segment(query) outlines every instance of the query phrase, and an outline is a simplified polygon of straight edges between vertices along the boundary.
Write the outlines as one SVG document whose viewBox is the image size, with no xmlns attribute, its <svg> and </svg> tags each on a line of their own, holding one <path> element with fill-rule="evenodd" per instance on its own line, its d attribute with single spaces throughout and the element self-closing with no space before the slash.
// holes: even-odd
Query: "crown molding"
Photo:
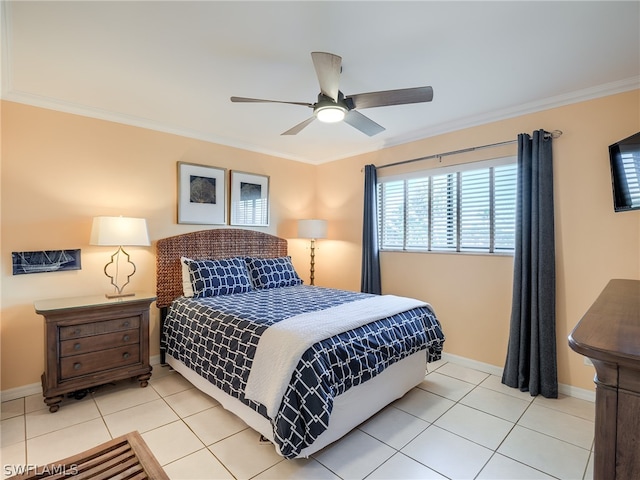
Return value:
<svg viewBox="0 0 640 480">
<path fill-rule="evenodd" d="M 254 144 L 221 137 L 203 132 L 179 127 L 151 120 L 63 101 L 56 99 L 10 90 L 2 93 L 2 99 L 9 101 L 62 112 L 138 127 L 218 144 L 294 161 L 317 165 L 377 151 L 381 149 L 397 146 L 456 131 L 538 112 L 633 90 L 640 89 L 640 75 L 623 80 L 581 90 L 480 115 L 468 117 L 394 138 L 368 149 L 347 152 L 343 155 L 321 160 L 313 160 L 263 148 Z M 7 86 L 5 81 L 2 85 Z"/>
</svg>

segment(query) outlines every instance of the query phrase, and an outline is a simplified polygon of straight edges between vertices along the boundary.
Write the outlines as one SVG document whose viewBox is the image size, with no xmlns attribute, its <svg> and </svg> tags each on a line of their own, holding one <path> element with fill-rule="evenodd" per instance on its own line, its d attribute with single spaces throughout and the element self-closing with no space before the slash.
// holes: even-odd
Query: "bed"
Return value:
<svg viewBox="0 0 640 480">
<path fill-rule="evenodd" d="M 381 296 L 304 285 L 291 264 L 285 239 L 253 230 L 224 228 L 194 232 L 157 240 L 157 305 L 160 309 L 161 363 L 167 363 L 196 387 L 214 398 L 273 444 L 278 454 L 286 458 L 307 457 L 338 439 L 393 401 L 401 397 L 424 379 L 426 362 L 440 359 L 444 338 L 441 327 L 430 305 L 415 299 L 385 295 Z"/>
</svg>

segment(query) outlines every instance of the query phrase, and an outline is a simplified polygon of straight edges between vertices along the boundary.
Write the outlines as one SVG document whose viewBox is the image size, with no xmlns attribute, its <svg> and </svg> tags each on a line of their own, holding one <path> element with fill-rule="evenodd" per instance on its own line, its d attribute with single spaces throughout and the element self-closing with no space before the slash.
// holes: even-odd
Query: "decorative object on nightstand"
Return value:
<svg viewBox="0 0 640 480">
<path fill-rule="evenodd" d="M 124 250 L 122 246 L 149 246 L 150 244 L 146 221 L 144 218 L 98 216 L 93 219 L 90 241 L 90 245 L 109 246 L 118 246 L 118 250 L 111 256 L 111 261 L 105 265 L 104 270 L 105 275 L 110 278 L 116 293 L 112 294 L 106 294 L 107 298 L 112 298 L 136 295 L 132 293 L 123 293 L 124 288 L 136 271 L 135 263 L 131 262 L 129 254 Z M 119 281 L 120 268 L 128 265 L 130 272 L 123 283 Z M 115 269 L 114 275 L 109 274 L 109 269 Z"/>
<path fill-rule="evenodd" d="M 310 285 L 314 285 L 315 257 L 315 240 L 326 238 L 327 234 L 327 221 L 318 219 L 309 219 L 305 220 L 298 220 L 298 238 L 310 239 Z"/>
<path fill-rule="evenodd" d="M 149 359 L 149 307 L 156 297 L 151 294 L 140 293 L 134 297 L 107 299 L 103 295 L 35 301 L 35 312 L 45 317 L 45 371 L 42 375 L 43 395 L 51 413 L 57 411 L 64 394 L 77 392 L 121 379 L 136 377 L 142 387 L 146 387 L 152 371 Z"/>
</svg>

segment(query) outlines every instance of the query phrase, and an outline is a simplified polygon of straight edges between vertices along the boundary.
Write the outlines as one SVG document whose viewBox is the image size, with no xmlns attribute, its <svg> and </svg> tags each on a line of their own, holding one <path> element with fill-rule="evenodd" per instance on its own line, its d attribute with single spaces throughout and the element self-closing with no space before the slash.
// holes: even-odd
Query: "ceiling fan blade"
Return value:
<svg viewBox="0 0 640 480">
<path fill-rule="evenodd" d="M 350 110 L 345 116 L 344 121 L 362 132 L 369 136 L 373 136 L 385 130 L 385 128 L 381 126 L 366 116 L 354 110 Z"/>
<path fill-rule="evenodd" d="M 284 101 L 270 100 L 260 99 L 241 97 L 232 96 L 230 98 L 231 102 L 238 103 L 277 103 L 298 105 L 310 107 L 313 107 L 313 104 L 309 103 L 301 102 L 294 102 Z"/>
<path fill-rule="evenodd" d="M 330 53 L 322 52 L 312 52 L 311 54 L 322 94 L 333 99 L 335 101 L 337 101 L 338 97 L 340 73 L 341 73 L 341 57 Z"/>
<path fill-rule="evenodd" d="M 420 87 L 392 90 L 366 93 L 351 95 L 344 99 L 353 102 L 353 108 L 359 109 L 384 106 L 428 102 L 432 101 L 433 97 L 433 90 L 431 86 Z"/>
<path fill-rule="evenodd" d="M 316 117 L 315 116 L 311 116 L 311 117 L 300 123 L 296 125 L 290 129 L 282 133 L 281 135 L 295 135 L 298 133 L 308 125 L 314 121 Z"/>
</svg>

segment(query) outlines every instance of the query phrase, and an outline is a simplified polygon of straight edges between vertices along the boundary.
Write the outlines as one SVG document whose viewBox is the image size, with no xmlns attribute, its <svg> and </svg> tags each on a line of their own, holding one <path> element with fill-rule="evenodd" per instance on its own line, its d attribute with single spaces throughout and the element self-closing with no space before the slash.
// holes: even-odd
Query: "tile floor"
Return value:
<svg viewBox="0 0 640 480">
<path fill-rule="evenodd" d="M 285 460 L 276 455 L 272 446 L 259 443 L 257 433 L 193 387 L 178 374 L 157 365 L 149 387 L 140 389 L 135 382 L 126 381 L 103 387 L 81 400 L 65 399 L 58 413 L 50 414 L 39 395 L 3 402 L 1 409 L 1 454 L 4 479 L 13 465 L 42 464 L 64 458 L 133 430 L 138 430 L 171 479 L 467 479 L 591 479 L 593 469 L 594 403 L 566 396 L 556 399 L 535 398 L 502 385 L 498 377 L 448 362 L 431 363 L 424 381 L 417 387 L 334 444 L 305 460 Z"/>
</svg>

